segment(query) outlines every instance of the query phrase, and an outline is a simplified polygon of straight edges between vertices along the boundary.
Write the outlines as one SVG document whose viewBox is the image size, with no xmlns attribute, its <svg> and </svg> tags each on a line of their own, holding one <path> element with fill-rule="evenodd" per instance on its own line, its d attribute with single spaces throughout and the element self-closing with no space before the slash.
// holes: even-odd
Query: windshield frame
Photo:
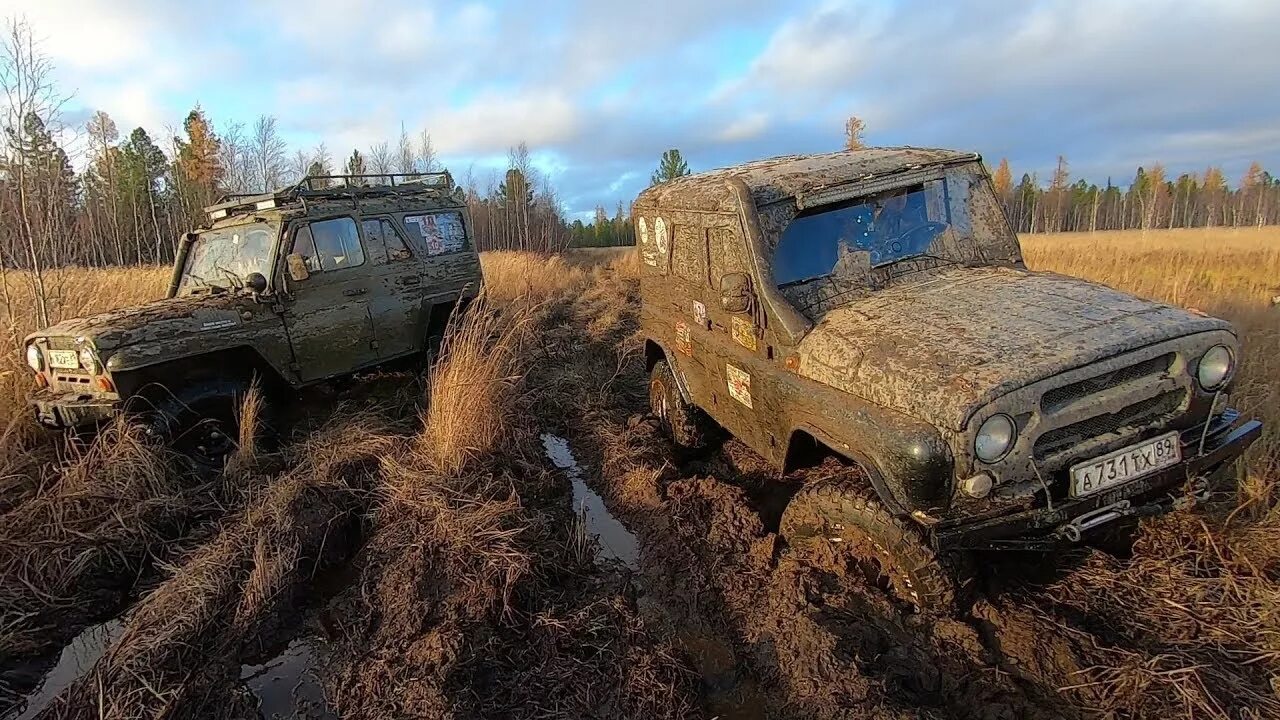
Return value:
<svg viewBox="0 0 1280 720">
<path fill-rule="evenodd" d="M 913 274 L 931 274 L 955 266 L 1022 266 L 1021 248 L 995 193 L 988 173 L 978 161 L 959 164 L 927 168 L 826 189 L 819 202 L 806 202 L 809 198 L 801 197 L 789 202 L 760 206 L 758 210 L 768 238 L 768 255 L 760 260 L 767 265 L 770 284 L 793 308 L 814 323 L 830 310 L 886 288 Z M 775 279 L 779 246 L 796 220 L 867 204 L 887 196 L 925 189 L 937 181 L 935 196 L 927 201 L 941 206 L 926 208 L 925 222 L 933 222 L 934 211 L 948 226 L 933 236 L 927 248 L 875 264 L 854 256 L 870 253 L 848 253 L 853 262 L 846 264 L 838 253 L 829 272 L 805 278 Z"/>
<path fill-rule="evenodd" d="M 188 234 L 183 244 L 183 249 L 175 266 L 174 295 L 189 295 L 200 291 L 217 292 L 233 292 L 245 287 L 248 275 L 258 271 L 268 279 L 268 287 L 272 287 L 273 277 L 280 247 L 282 222 L 256 215 L 235 223 L 206 228 Z M 268 246 L 265 253 L 255 264 L 255 268 L 240 274 L 233 268 L 227 268 L 221 258 L 215 263 L 236 275 L 238 282 L 231 282 L 229 275 L 215 267 L 208 267 L 205 273 L 192 273 L 193 263 L 197 262 L 201 242 L 212 236 L 225 234 L 229 237 L 237 231 L 245 232 L 253 226 L 260 226 L 268 231 Z"/>
</svg>

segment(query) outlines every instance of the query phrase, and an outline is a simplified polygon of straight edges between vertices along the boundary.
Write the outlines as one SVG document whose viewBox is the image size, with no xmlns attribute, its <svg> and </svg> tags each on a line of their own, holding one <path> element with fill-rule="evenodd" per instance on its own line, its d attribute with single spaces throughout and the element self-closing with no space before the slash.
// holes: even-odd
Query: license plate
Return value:
<svg viewBox="0 0 1280 720">
<path fill-rule="evenodd" d="M 49 363 L 51 367 L 65 369 L 75 369 L 79 367 L 78 353 L 73 350 L 49 350 Z"/>
<path fill-rule="evenodd" d="M 1177 464 L 1182 460 L 1178 432 L 1172 432 L 1142 443 L 1127 447 L 1071 467 L 1072 496 L 1084 496 L 1110 488 Z"/>
</svg>

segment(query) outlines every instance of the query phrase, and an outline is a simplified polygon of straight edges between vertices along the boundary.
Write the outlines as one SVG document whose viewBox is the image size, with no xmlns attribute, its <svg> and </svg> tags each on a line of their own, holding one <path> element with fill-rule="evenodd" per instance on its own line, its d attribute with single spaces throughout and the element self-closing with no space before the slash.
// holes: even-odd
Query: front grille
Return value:
<svg viewBox="0 0 1280 720">
<path fill-rule="evenodd" d="M 1098 415 L 1076 423 L 1046 432 L 1036 440 L 1033 451 L 1036 461 L 1041 461 L 1055 454 L 1085 441 L 1127 428 L 1138 428 L 1171 418 L 1183 406 L 1187 393 L 1185 389 L 1177 389 L 1129 405 L 1114 413 Z"/>
<path fill-rule="evenodd" d="M 1118 386 L 1131 381 L 1168 372 L 1172 366 L 1176 356 L 1171 352 L 1160 356 L 1048 391 L 1041 397 L 1041 409 L 1046 413 L 1054 413 L 1080 399 Z"/>
</svg>

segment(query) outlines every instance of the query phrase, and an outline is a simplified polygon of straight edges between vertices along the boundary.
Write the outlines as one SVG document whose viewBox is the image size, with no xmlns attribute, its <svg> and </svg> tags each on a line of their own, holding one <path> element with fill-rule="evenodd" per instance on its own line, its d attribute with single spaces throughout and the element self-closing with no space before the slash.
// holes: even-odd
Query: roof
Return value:
<svg viewBox="0 0 1280 720">
<path fill-rule="evenodd" d="M 739 178 L 745 183 L 758 206 L 802 195 L 836 185 L 875 178 L 934 165 L 946 165 L 980 160 L 979 154 L 952 150 L 906 147 L 886 147 L 851 150 L 823 154 L 781 156 L 677 178 L 646 189 L 637 199 L 637 204 L 701 210 L 732 210 L 725 181 L 731 178 Z"/>
</svg>

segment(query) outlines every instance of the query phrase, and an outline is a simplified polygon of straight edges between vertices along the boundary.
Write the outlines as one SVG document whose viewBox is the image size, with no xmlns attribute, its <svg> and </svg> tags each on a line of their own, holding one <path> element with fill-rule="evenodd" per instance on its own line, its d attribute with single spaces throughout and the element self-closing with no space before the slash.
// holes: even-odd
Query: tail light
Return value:
<svg viewBox="0 0 1280 720">
<path fill-rule="evenodd" d="M 104 376 L 99 376 L 95 379 L 95 383 L 98 389 L 105 392 L 114 392 L 115 390 L 114 385 L 108 377 Z"/>
</svg>

